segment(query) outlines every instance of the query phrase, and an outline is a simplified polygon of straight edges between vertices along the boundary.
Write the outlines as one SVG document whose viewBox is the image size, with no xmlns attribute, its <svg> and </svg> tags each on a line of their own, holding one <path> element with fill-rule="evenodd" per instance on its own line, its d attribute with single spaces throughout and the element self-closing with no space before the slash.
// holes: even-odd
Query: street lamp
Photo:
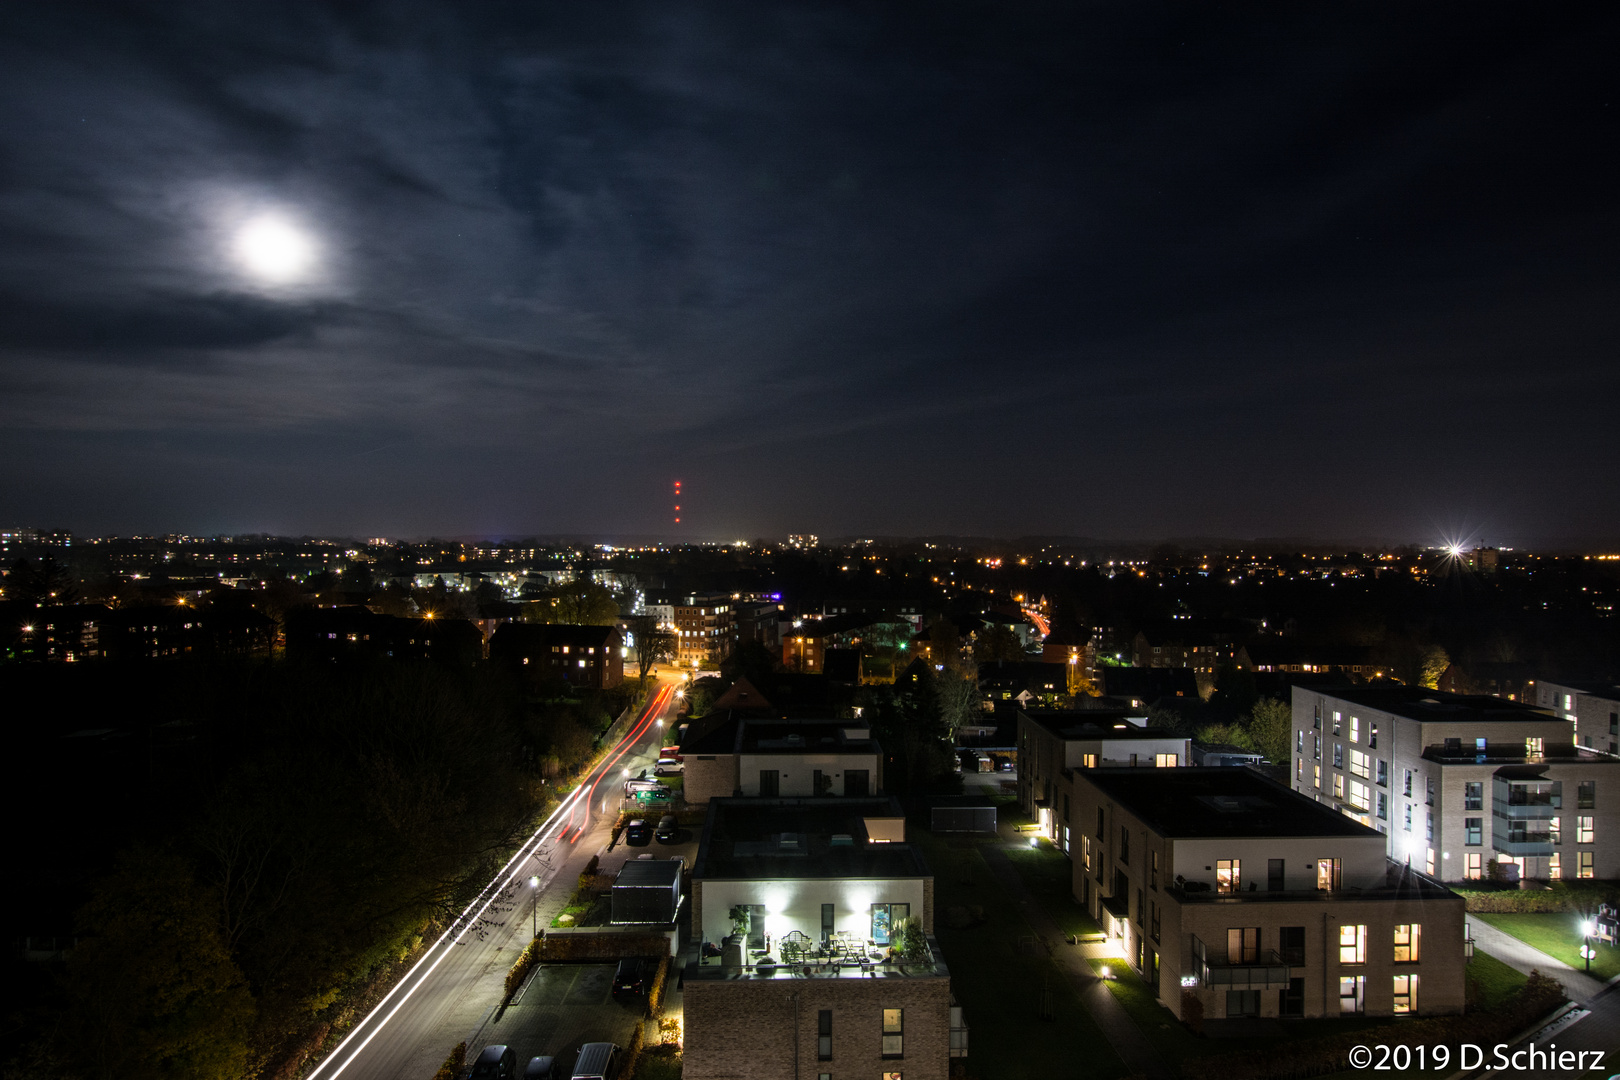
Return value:
<svg viewBox="0 0 1620 1080">
<path fill-rule="evenodd" d="M 537 937 L 537 917 L 536 913 L 538 892 L 540 881 L 537 875 L 533 875 L 528 879 L 531 890 L 531 937 Z"/>
<path fill-rule="evenodd" d="M 1591 944 L 1591 939 L 1595 933 L 1595 921 L 1591 919 L 1582 920 L 1581 928 L 1583 936 L 1583 943 L 1580 953 L 1585 965 L 1585 970 L 1589 975 L 1591 960 L 1595 954 L 1595 950 Z"/>
</svg>

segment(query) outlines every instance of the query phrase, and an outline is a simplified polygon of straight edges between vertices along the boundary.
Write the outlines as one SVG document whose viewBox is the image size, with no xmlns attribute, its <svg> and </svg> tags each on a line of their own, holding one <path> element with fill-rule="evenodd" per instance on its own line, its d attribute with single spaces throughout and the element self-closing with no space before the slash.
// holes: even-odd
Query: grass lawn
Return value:
<svg viewBox="0 0 1620 1080">
<path fill-rule="evenodd" d="M 1579 921 L 1583 917 L 1573 913 L 1527 914 L 1470 913 L 1470 917 L 1481 920 L 1578 970 L 1584 970 L 1584 963 L 1578 954 L 1582 941 L 1579 932 Z M 1620 973 L 1620 950 L 1607 943 L 1594 942 L 1597 954 L 1591 963 L 1591 975 L 1606 981 Z"/>
<path fill-rule="evenodd" d="M 1004 850 L 1030 892 L 1064 934 L 1085 937 L 1089 935 L 1102 936 L 1102 930 L 1073 896 L 1072 867 L 1068 859 L 1052 845 L 1043 841 L 1035 848 L 1019 847 Z"/>
<path fill-rule="evenodd" d="M 1473 958 L 1467 966 L 1467 977 L 1474 989 L 1474 1002 L 1477 1007 L 1488 1009 L 1500 1004 L 1518 990 L 1527 980 L 1527 976 L 1476 947 Z"/>
<path fill-rule="evenodd" d="M 1074 1075 L 1076 1055 L 1083 1053 L 1088 1077 L 1106 1080 L 1124 1075 L 1125 1070 L 1061 973 L 1046 955 L 1023 952 L 1018 943 L 1033 933 L 980 855 L 978 840 L 945 839 L 922 831 L 911 834 L 935 873 L 936 910 L 964 909 L 978 913 L 975 922 L 965 927 L 952 926 L 943 916 L 936 920 L 936 934 L 952 976 L 952 986 L 970 1029 L 970 1071 L 984 1080 L 1046 1080 L 1050 1077 Z M 1052 992 L 1053 1021 L 1040 1020 L 1039 1001 L 1043 985 Z"/>
</svg>

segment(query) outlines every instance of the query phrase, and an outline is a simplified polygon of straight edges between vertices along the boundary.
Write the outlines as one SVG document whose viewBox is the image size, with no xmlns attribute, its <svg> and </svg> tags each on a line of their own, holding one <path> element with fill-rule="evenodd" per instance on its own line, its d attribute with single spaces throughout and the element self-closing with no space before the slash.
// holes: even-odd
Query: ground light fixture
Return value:
<svg viewBox="0 0 1620 1080">
<path fill-rule="evenodd" d="M 532 875 L 529 879 L 529 885 L 531 889 L 531 938 L 537 937 L 537 918 L 536 914 L 538 893 L 540 882 L 538 875 Z"/>
</svg>

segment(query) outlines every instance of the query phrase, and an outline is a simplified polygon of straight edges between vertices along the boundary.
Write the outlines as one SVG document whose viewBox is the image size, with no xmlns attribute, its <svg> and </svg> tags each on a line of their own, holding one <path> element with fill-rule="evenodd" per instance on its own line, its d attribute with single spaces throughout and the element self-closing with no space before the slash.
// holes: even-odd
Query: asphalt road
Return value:
<svg viewBox="0 0 1620 1080">
<path fill-rule="evenodd" d="M 530 938 L 530 875 L 540 875 L 542 890 L 572 890 L 582 862 L 607 843 L 614 814 L 602 806 L 617 807 L 622 769 L 653 765 L 669 721 L 675 683 L 665 683 L 573 794 L 522 847 L 485 890 L 371 1014 L 361 1021 L 309 1075 L 307 1080 L 387 1080 L 432 1076 L 454 1045 L 478 1029 L 500 1000 L 506 971 Z M 469 1045 L 469 1057 L 480 1047 Z"/>
</svg>

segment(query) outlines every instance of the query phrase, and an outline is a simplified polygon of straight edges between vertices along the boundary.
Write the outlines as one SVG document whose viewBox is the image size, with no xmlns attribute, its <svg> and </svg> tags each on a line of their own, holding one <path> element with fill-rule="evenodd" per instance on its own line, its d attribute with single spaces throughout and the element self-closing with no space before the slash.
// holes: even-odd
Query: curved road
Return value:
<svg viewBox="0 0 1620 1080">
<path fill-rule="evenodd" d="M 569 795 L 388 995 L 306 1076 L 306 1080 L 392 1080 L 431 1076 L 455 1044 L 468 1035 L 500 1000 L 505 973 L 528 940 L 529 876 L 539 875 L 542 889 L 548 889 L 573 854 L 596 849 L 606 838 L 614 815 L 602 812 L 607 805 L 618 805 L 618 783 L 625 767 L 640 767 L 649 748 L 655 758 L 666 729 L 660 722 L 674 700 L 674 683 L 662 685 L 619 741 L 607 750 L 573 793 Z M 573 876 L 566 876 L 557 887 L 572 889 Z"/>
</svg>

